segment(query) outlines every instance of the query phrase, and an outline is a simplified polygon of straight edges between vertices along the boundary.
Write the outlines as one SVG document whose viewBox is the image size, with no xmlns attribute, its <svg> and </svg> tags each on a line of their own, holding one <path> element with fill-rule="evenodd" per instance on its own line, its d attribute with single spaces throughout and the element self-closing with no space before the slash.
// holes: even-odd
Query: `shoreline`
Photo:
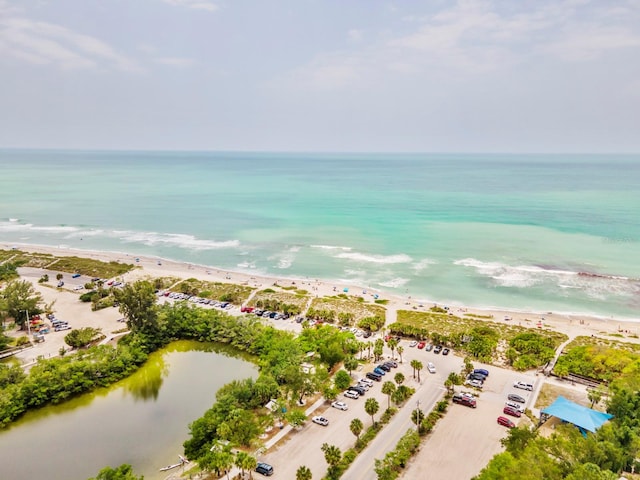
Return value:
<svg viewBox="0 0 640 480">
<path fill-rule="evenodd" d="M 27 252 L 50 254 L 56 256 L 76 256 L 109 262 L 114 261 L 133 264 L 137 268 L 121 276 L 126 281 L 133 281 L 150 276 L 172 276 L 185 279 L 193 277 L 205 281 L 240 284 L 260 289 L 270 287 L 275 284 L 281 286 L 300 286 L 316 297 L 334 296 L 343 293 L 365 297 L 366 301 L 373 301 L 375 293 L 382 299 L 389 300 L 385 306 L 388 312 L 400 310 L 427 311 L 433 305 L 444 306 L 445 304 L 396 294 L 380 289 L 329 280 L 256 274 L 168 259 L 157 256 L 135 255 L 130 253 L 80 249 L 76 248 L 22 243 L 14 243 L 10 245 L 3 243 L 0 247 L 7 250 L 14 248 Z M 492 318 L 478 318 L 476 319 L 501 323 L 542 328 L 550 328 L 567 334 L 571 338 L 580 335 L 593 335 L 607 338 L 611 335 L 624 335 L 619 340 L 639 343 L 638 339 L 633 337 L 640 333 L 640 318 L 608 317 L 582 313 L 546 312 L 527 311 L 498 307 L 483 307 L 460 305 L 453 303 L 448 305 L 450 313 L 466 318 L 475 318 L 469 315 L 492 315 Z M 347 287 L 350 292 L 342 292 Z M 389 314 L 386 321 L 390 321 Z"/>
</svg>

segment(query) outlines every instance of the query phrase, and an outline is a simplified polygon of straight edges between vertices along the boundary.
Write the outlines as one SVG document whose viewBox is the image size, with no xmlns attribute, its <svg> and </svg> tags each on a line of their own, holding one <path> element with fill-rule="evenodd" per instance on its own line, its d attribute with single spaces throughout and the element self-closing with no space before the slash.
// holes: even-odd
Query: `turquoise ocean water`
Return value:
<svg viewBox="0 0 640 480">
<path fill-rule="evenodd" d="M 640 155 L 452 155 L 133 152 L 100 152 L 0 150 L 0 244 L 26 243 L 123 252 L 160 257 L 247 272 L 297 278 L 322 278 L 343 285 L 355 284 L 440 303 L 521 310 L 568 312 L 640 319 Z"/>
</svg>

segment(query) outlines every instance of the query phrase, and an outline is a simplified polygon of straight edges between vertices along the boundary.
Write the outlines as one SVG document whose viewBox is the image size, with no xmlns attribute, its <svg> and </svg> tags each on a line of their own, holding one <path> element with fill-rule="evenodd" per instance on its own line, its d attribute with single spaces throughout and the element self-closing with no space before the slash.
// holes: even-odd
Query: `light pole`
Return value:
<svg viewBox="0 0 640 480">
<path fill-rule="evenodd" d="M 26 321 L 28 329 L 28 334 L 29 338 L 31 336 L 30 327 L 30 321 L 29 317 L 28 310 L 26 310 Z"/>
</svg>

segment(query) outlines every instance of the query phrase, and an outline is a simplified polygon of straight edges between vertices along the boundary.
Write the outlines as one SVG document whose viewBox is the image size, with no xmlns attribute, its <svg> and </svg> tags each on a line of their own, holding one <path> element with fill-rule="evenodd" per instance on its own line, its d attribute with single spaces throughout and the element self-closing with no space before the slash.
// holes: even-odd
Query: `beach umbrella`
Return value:
<svg viewBox="0 0 640 480">
<path fill-rule="evenodd" d="M 344 293 L 345 291 L 345 293 L 349 291 L 349 289 L 348 288 L 344 288 L 343 291 Z"/>
</svg>

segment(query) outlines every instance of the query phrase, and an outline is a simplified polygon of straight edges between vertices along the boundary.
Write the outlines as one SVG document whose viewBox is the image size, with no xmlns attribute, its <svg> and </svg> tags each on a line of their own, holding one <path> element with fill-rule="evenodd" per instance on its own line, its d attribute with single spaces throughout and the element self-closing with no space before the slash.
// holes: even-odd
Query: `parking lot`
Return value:
<svg viewBox="0 0 640 480">
<path fill-rule="evenodd" d="M 452 404 L 447 413 L 438 423 L 435 429 L 423 442 L 419 452 L 415 455 L 401 478 L 408 480 L 417 480 L 449 478 L 468 479 L 478 474 L 494 455 L 504 450 L 499 441 L 507 435 L 507 428 L 497 424 L 497 416 L 504 416 L 512 420 L 517 425 L 530 421 L 527 417 L 515 418 L 502 414 L 509 393 L 515 393 L 525 398 L 527 408 L 531 408 L 532 392 L 514 388 L 512 383 L 523 380 L 533 384 L 540 379 L 497 367 L 474 364 L 478 368 L 486 368 L 490 374 L 477 398 L 477 408 L 471 408 L 461 405 Z M 468 388 L 456 387 L 457 391 L 472 391 Z"/>
</svg>

